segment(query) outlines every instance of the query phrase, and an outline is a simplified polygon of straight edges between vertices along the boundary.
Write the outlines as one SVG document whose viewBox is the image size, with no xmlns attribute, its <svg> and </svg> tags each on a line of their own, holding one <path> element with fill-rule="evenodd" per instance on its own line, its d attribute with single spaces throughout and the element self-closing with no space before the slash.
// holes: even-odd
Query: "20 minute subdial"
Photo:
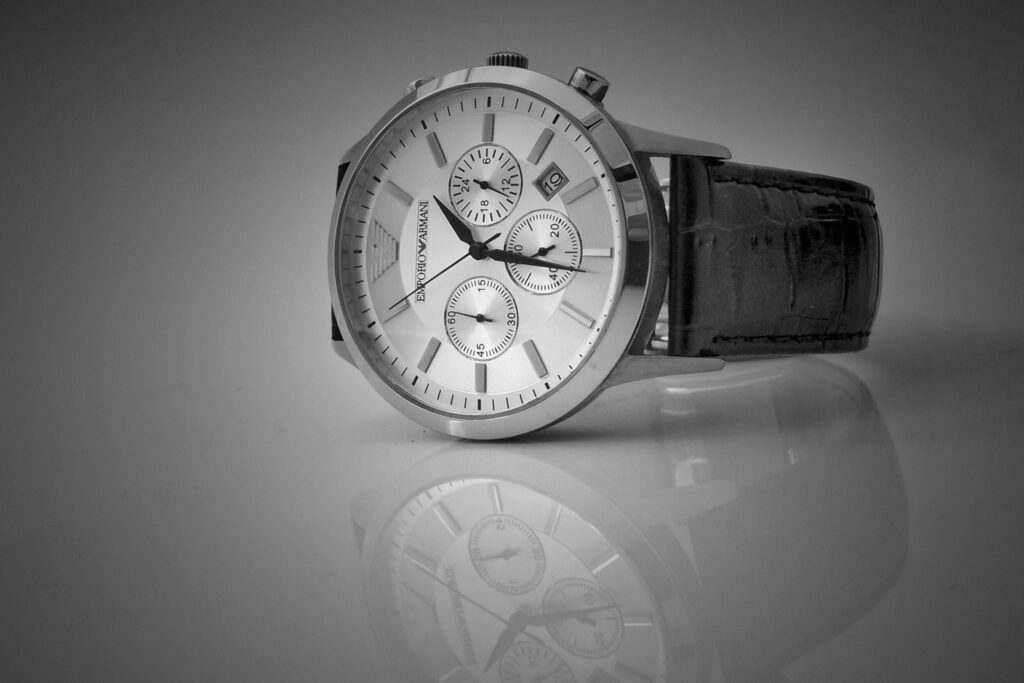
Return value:
<svg viewBox="0 0 1024 683">
<path fill-rule="evenodd" d="M 582 257 L 581 239 L 578 230 L 566 216 L 558 212 L 547 209 L 531 212 L 516 222 L 507 235 L 505 250 L 574 268 L 579 268 Z M 518 285 L 535 294 L 549 294 L 559 291 L 569 283 L 576 274 L 573 270 L 562 268 L 550 268 L 512 263 L 505 263 L 509 274 Z"/>
<path fill-rule="evenodd" d="M 510 152 L 500 145 L 488 143 L 474 147 L 461 156 L 452 171 L 449 184 L 449 192 L 452 205 L 461 217 L 473 224 L 480 226 L 493 225 L 508 216 L 516 206 L 522 190 L 522 176 L 518 161 Z"/>
<path fill-rule="evenodd" d="M 454 347 L 465 356 L 481 361 L 495 358 L 503 353 L 510 347 L 516 336 L 519 320 L 518 308 L 515 300 L 507 288 L 498 281 L 488 277 L 477 277 L 467 280 L 459 285 L 449 297 L 445 310 L 445 328 L 449 339 Z"/>
</svg>

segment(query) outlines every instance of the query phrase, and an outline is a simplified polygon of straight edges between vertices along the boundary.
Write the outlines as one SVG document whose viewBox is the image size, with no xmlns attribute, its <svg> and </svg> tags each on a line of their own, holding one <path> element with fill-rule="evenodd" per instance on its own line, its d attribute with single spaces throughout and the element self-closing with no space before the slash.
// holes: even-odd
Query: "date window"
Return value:
<svg viewBox="0 0 1024 683">
<path fill-rule="evenodd" d="M 549 200 L 557 193 L 568 183 L 568 179 L 562 171 L 555 163 L 551 163 L 541 174 L 539 177 L 534 180 L 534 184 L 541 193 L 545 196 L 545 200 Z"/>
</svg>

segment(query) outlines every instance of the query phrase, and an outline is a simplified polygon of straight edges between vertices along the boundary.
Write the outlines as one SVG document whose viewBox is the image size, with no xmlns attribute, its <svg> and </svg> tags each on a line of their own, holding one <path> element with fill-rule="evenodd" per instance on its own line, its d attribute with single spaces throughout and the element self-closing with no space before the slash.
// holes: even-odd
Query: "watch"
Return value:
<svg viewBox="0 0 1024 683">
<path fill-rule="evenodd" d="M 883 596 L 901 572 L 907 544 L 907 500 L 893 446 L 869 393 L 854 376 L 826 363 L 813 362 L 745 368 L 725 379 L 701 380 L 681 390 L 679 377 L 646 392 L 654 405 L 651 433 L 662 419 L 687 421 L 686 436 L 632 452 L 601 452 L 582 444 L 526 450 L 519 442 L 486 446 L 457 442 L 428 457 L 379 489 L 357 495 L 352 506 L 353 529 L 361 554 L 367 614 L 394 681 L 640 683 L 780 681 L 782 667 L 852 624 Z M 743 432 L 724 432 L 718 426 L 737 411 L 746 418 Z"/>
<path fill-rule="evenodd" d="M 734 163 L 721 145 L 654 132 L 614 119 L 602 105 L 609 83 L 590 69 L 577 68 L 566 83 L 529 69 L 524 56 L 500 51 L 479 66 L 411 83 L 400 101 L 341 158 L 329 242 L 332 337 L 336 352 L 359 368 L 376 390 L 405 415 L 437 431 L 473 439 L 503 438 L 543 428 L 574 413 L 607 387 L 636 379 L 719 370 L 727 357 L 855 351 L 865 347 L 878 302 L 881 239 L 871 191 L 858 183 L 824 176 Z M 669 158 L 668 211 L 651 160 Z"/>
</svg>

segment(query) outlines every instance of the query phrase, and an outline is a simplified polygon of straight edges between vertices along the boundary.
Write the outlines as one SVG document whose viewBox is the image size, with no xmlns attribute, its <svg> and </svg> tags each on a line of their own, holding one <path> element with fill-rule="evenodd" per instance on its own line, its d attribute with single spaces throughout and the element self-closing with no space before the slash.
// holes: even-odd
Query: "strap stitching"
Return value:
<svg viewBox="0 0 1024 683">
<path fill-rule="evenodd" d="M 719 177 L 714 178 L 715 183 L 733 183 L 743 185 L 750 185 L 760 188 L 769 188 L 827 196 L 858 202 L 874 207 L 874 202 L 850 191 L 780 182 L 766 181 L 759 181 L 729 177 Z"/>
</svg>

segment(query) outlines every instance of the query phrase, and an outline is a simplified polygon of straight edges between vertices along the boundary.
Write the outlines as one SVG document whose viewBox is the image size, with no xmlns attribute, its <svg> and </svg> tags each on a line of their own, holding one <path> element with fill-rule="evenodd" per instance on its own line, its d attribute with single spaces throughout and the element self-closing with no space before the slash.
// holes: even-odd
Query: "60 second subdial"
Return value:
<svg viewBox="0 0 1024 683">
<path fill-rule="evenodd" d="M 516 336 L 519 321 L 518 308 L 510 291 L 498 281 L 488 277 L 474 277 L 460 284 L 450 296 L 445 309 L 445 328 L 450 342 L 463 355 L 478 360 L 490 360 L 502 354 L 510 347 Z"/>
</svg>

